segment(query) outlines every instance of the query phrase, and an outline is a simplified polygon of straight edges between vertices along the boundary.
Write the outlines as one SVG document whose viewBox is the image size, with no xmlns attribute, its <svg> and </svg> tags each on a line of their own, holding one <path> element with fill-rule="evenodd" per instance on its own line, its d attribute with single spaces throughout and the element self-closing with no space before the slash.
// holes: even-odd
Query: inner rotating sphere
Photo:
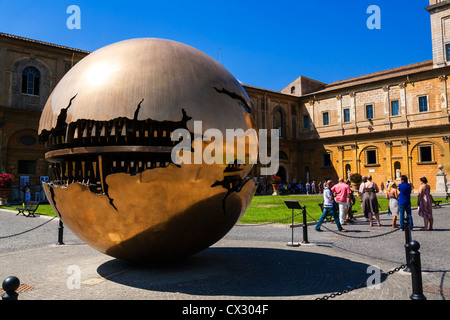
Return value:
<svg viewBox="0 0 450 320">
<path fill-rule="evenodd" d="M 44 190 L 52 206 L 65 225 L 90 246 L 108 255 L 125 260 L 154 262 L 178 259 L 198 252 L 210 246 L 222 238 L 242 216 L 250 203 L 255 186 L 253 180 L 248 178 L 252 165 L 250 148 L 257 146 L 256 129 L 248 96 L 240 84 L 221 64 L 195 48 L 173 41 L 149 38 L 122 41 L 102 48 L 90 54 L 73 67 L 57 85 L 44 107 L 39 126 L 40 139 L 46 146 L 46 160 L 51 163 L 49 183 L 44 184 Z M 245 153 L 243 157 L 236 156 L 235 141 L 245 136 Z M 237 134 L 231 141 L 225 138 L 227 129 L 233 129 Z M 175 161 L 175 154 L 185 162 Z"/>
</svg>

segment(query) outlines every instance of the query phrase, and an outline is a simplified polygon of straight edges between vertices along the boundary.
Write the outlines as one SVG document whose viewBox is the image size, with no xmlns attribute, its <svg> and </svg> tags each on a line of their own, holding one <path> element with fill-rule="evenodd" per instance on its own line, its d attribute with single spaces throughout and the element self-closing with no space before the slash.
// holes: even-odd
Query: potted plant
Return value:
<svg viewBox="0 0 450 320">
<path fill-rule="evenodd" d="M 0 203 L 5 205 L 10 194 L 12 189 L 12 185 L 14 181 L 14 177 L 10 174 L 6 173 L 0 175 Z"/>
<path fill-rule="evenodd" d="M 271 179 L 271 183 L 273 187 L 273 194 L 271 195 L 278 195 L 278 188 L 280 183 L 282 182 L 280 177 L 276 175 L 272 175 Z"/>
<path fill-rule="evenodd" d="M 362 177 L 361 174 L 357 173 L 353 173 L 355 174 L 351 174 L 350 179 L 351 182 L 355 190 L 358 191 L 359 189 L 359 187 L 362 181 Z"/>
</svg>

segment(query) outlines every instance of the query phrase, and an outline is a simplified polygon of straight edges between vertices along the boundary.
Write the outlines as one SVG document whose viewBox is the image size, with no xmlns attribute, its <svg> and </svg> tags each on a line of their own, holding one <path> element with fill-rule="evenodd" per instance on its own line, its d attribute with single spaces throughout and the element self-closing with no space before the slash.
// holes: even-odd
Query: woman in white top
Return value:
<svg viewBox="0 0 450 320">
<path fill-rule="evenodd" d="M 398 227 L 396 223 L 397 218 L 399 215 L 399 211 L 398 198 L 399 194 L 397 186 L 395 182 L 393 182 L 389 187 L 387 190 L 386 194 L 386 198 L 389 199 L 389 209 L 392 214 L 393 218 L 392 225 L 393 228 L 398 228 Z"/>
</svg>

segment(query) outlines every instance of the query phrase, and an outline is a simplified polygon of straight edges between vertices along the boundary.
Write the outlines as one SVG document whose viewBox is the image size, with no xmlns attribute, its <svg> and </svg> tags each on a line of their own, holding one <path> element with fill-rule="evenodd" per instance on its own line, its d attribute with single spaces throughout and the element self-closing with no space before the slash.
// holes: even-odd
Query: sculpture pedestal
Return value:
<svg viewBox="0 0 450 320">
<path fill-rule="evenodd" d="M 439 165 L 439 167 L 440 171 L 436 174 L 436 188 L 435 192 L 438 193 L 446 193 L 447 191 L 447 182 L 446 175 L 442 170 L 443 166 L 441 165 Z"/>
</svg>

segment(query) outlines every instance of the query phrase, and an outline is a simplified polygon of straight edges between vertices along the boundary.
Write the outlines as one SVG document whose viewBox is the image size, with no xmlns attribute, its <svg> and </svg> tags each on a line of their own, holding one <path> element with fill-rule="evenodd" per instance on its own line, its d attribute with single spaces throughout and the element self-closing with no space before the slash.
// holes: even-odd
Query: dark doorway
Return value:
<svg viewBox="0 0 450 320">
<path fill-rule="evenodd" d="M 278 169 L 277 176 L 281 177 L 282 183 L 287 183 L 287 175 L 286 170 L 283 166 L 279 166 L 279 171 Z"/>
</svg>

